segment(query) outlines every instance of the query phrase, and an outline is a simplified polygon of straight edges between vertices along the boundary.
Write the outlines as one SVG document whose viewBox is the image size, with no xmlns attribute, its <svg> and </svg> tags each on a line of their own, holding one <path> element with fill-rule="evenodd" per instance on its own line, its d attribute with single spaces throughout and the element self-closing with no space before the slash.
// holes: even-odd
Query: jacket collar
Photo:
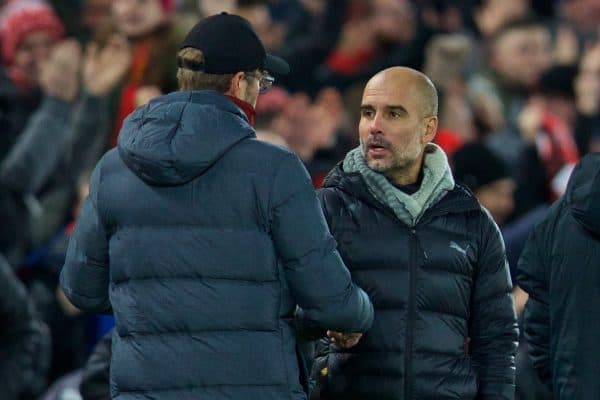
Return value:
<svg viewBox="0 0 600 400">
<path fill-rule="evenodd" d="M 334 188 L 339 190 L 350 196 L 363 202 L 370 207 L 380 210 L 392 218 L 397 219 L 393 209 L 377 200 L 370 192 L 364 179 L 360 173 L 356 172 L 349 173 L 344 171 L 343 166 L 343 162 L 339 162 L 328 174 L 325 179 L 323 184 L 323 188 Z M 480 210 L 481 206 L 472 192 L 467 188 L 457 183 L 452 190 L 448 192 L 446 196 L 442 197 L 434 206 L 427 210 L 419 222 L 425 221 L 433 217 L 449 214 Z"/>
<path fill-rule="evenodd" d="M 227 97 L 234 103 L 243 111 L 246 116 L 248 121 L 251 126 L 254 126 L 255 117 L 256 115 L 256 111 L 254 107 L 249 103 L 242 100 L 233 96 L 226 95 L 228 96 L 225 97 Z"/>
</svg>

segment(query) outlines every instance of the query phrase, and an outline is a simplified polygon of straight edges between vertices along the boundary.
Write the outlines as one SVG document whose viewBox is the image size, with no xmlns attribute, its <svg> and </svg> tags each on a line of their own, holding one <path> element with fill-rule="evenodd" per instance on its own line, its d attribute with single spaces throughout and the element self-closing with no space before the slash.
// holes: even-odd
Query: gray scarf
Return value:
<svg viewBox="0 0 600 400">
<path fill-rule="evenodd" d="M 410 226 L 415 226 L 425 212 L 442 198 L 446 193 L 454 188 L 454 180 L 444 151 L 437 145 L 430 143 L 426 145 L 423 167 L 423 179 L 419 190 L 411 195 L 406 194 L 391 184 L 383 174 L 371 170 L 367 164 L 360 146 L 349 152 L 345 158 L 343 164 L 344 171 L 348 173 L 357 172 L 361 174 L 365 181 L 371 194 L 381 203 L 390 207 L 402 222 Z"/>
</svg>

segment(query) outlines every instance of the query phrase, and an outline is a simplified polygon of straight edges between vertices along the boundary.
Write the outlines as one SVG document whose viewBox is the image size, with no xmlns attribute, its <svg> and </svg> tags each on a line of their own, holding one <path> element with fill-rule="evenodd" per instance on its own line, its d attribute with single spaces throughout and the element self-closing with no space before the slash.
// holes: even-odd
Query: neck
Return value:
<svg viewBox="0 0 600 400">
<path fill-rule="evenodd" d="M 240 107 L 245 114 L 247 118 L 250 125 L 254 127 L 254 121 L 256 113 L 255 109 L 251 104 L 236 97 L 230 95 L 226 95 L 227 97 L 239 107 Z"/>
<path fill-rule="evenodd" d="M 423 166 L 423 154 L 422 156 L 410 164 L 396 169 L 384 175 L 392 182 L 392 183 L 396 185 L 403 186 L 414 184 L 418 182 L 420 173 Z"/>
</svg>

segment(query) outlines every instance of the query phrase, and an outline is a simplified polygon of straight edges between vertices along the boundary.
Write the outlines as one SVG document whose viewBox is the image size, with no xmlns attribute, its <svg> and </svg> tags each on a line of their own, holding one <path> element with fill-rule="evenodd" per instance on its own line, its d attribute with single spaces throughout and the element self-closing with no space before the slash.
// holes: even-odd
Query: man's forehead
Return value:
<svg viewBox="0 0 600 400">
<path fill-rule="evenodd" d="M 405 88 L 389 85 L 382 85 L 384 86 L 370 87 L 366 87 L 364 91 L 361 103 L 361 106 L 384 107 L 388 107 L 397 106 L 405 108 L 415 101 L 410 99 L 410 88 L 404 87 Z"/>
</svg>

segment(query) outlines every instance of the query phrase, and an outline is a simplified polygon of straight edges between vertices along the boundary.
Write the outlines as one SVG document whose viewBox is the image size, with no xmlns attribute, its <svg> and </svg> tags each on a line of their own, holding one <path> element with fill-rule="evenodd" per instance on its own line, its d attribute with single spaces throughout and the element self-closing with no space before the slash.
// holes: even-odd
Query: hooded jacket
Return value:
<svg viewBox="0 0 600 400">
<path fill-rule="evenodd" d="M 368 293 L 375 307 L 375 319 L 372 327 L 355 347 L 345 350 L 331 344 L 326 369 L 321 369 L 320 375 L 327 375 L 322 398 L 350 400 L 514 399 L 514 361 L 517 337 L 516 319 L 510 295 L 511 286 L 501 237 L 497 227 L 472 194 L 458 184 L 426 209 L 419 220 L 412 226 L 402 221 L 390 206 L 379 201 L 372 195 L 362 174 L 346 172 L 340 165 L 330 173 L 319 196 L 332 233 L 338 242 L 340 253 L 351 272 L 354 281 Z"/>
<path fill-rule="evenodd" d="M 372 307 L 365 293 L 354 285 L 336 250 L 336 244 L 329 233 L 309 178 L 299 159 L 289 151 L 258 140 L 241 109 L 226 97 L 213 91 L 176 92 L 159 98 L 129 115 L 120 134 L 118 150 L 111 150 L 102 158 L 91 176 L 90 193 L 70 242 L 60 282 L 67 296 L 76 306 L 89 311 L 105 311 L 112 308 L 117 326 L 112 339 L 111 394 L 116 399 L 306 399 L 300 377 L 293 318 L 297 305 L 303 308 L 305 319 L 321 327 L 345 331 L 366 331 L 373 319 Z"/>
<path fill-rule="evenodd" d="M 565 195 L 553 205 L 547 216 L 531 233 L 518 264 L 517 275 L 518 284 L 530 295 L 524 311 L 524 330 L 530 357 L 543 380 L 551 387 L 555 399 L 583 400 L 600 398 L 600 381 L 597 374 L 600 369 L 600 322 L 597 318 L 600 302 L 600 152 L 585 156 L 572 173 Z"/>
</svg>

